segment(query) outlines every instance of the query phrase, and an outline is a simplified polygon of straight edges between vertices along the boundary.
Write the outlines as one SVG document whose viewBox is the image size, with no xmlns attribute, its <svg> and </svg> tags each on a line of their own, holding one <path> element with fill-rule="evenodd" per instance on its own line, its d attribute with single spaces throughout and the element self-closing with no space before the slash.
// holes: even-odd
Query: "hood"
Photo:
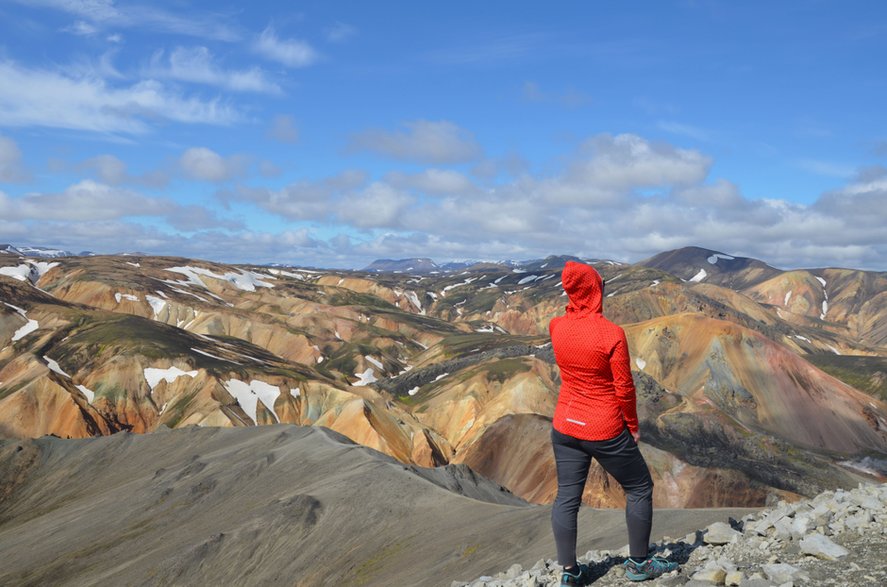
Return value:
<svg viewBox="0 0 887 587">
<path fill-rule="evenodd" d="M 562 285 L 569 298 L 569 303 L 566 309 L 568 313 L 602 313 L 603 281 L 597 270 L 588 265 L 568 260 L 562 272 Z"/>
</svg>

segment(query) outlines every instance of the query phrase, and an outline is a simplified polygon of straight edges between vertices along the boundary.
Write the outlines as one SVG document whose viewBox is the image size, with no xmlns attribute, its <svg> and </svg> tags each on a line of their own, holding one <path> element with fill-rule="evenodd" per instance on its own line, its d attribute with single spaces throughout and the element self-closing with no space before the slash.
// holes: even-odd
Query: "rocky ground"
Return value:
<svg viewBox="0 0 887 587">
<path fill-rule="evenodd" d="M 792 503 L 780 502 L 776 507 L 726 523 L 718 522 L 680 539 L 665 538 L 653 547 L 658 554 L 681 564 L 681 568 L 646 584 L 665 586 L 692 586 L 723 585 L 749 587 L 846 586 L 887 586 L 887 484 L 871 484 L 848 491 L 841 490 L 825 492 L 812 499 Z M 524 569 L 515 565 L 493 577 L 481 577 L 470 582 L 454 581 L 451 587 L 539 587 L 559 584 L 561 568 L 553 560 L 539 560 L 531 569 Z M 588 551 L 579 561 L 591 565 L 595 586 L 627 585 L 622 566 L 628 546 L 618 551 Z"/>
</svg>

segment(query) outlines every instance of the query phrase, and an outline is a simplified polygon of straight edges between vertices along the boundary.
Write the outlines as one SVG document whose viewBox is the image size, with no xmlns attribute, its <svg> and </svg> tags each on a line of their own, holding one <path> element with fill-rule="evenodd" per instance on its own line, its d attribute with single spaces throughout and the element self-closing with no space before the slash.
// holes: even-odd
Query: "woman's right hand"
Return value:
<svg viewBox="0 0 887 587">
<path fill-rule="evenodd" d="M 640 442 L 641 436 L 639 429 L 638 431 L 632 432 L 631 433 L 632 436 L 636 444 Z"/>
</svg>

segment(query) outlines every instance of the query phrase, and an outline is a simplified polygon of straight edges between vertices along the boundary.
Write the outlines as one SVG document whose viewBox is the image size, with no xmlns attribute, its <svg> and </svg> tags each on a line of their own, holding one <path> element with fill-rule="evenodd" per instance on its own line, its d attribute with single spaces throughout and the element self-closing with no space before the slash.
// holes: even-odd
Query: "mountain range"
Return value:
<svg viewBox="0 0 887 587">
<path fill-rule="evenodd" d="M 568 255 L 518 263 L 479 262 L 451 268 L 425 260 L 380 261 L 361 271 L 221 264 L 191 259 L 137 255 L 67 257 L 49 260 L 11 253 L 0 255 L 0 437 L 35 438 L 48 434 L 72 438 L 188 427 L 237 427 L 286 423 L 327 427 L 410 466 L 464 465 L 527 502 L 549 503 L 557 490 L 548 435 L 560 380 L 547 335 L 547 323 L 567 305 L 559 275 Z M 838 268 L 779 270 L 761 261 L 690 246 L 633 264 L 586 258 L 606 279 L 605 314 L 625 328 L 632 356 L 646 456 L 654 475 L 657 507 L 759 506 L 770 500 L 814 493 L 887 475 L 887 369 L 887 274 Z M 583 496 L 587 505 L 620 506 L 622 493 L 601 469 L 594 468 Z"/>
</svg>

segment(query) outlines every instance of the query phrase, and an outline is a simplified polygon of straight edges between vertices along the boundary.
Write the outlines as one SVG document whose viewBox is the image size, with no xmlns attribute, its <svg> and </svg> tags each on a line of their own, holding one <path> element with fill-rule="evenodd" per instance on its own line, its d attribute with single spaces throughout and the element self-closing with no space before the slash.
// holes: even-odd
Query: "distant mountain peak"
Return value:
<svg viewBox="0 0 887 587">
<path fill-rule="evenodd" d="M 362 270 L 370 272 L 393 272 L 416 273 L 426 273 L 440 268 L 431 258 L 407 258 L 405 259 L 378 259 L 374 261 Z"/>
<path fill-rule="evenodd" d="M 781 272 L 766 263 L 756 259 L 731 255 L 723 252 L 697 246 L 689 246 L 664 252 L 639 262 L 638 265 L 654 268 L 667 272 L 685 281 L 694 282 L 711 282 L 733 288 L 746 287 L 768 279 Z"/>
</svg>

